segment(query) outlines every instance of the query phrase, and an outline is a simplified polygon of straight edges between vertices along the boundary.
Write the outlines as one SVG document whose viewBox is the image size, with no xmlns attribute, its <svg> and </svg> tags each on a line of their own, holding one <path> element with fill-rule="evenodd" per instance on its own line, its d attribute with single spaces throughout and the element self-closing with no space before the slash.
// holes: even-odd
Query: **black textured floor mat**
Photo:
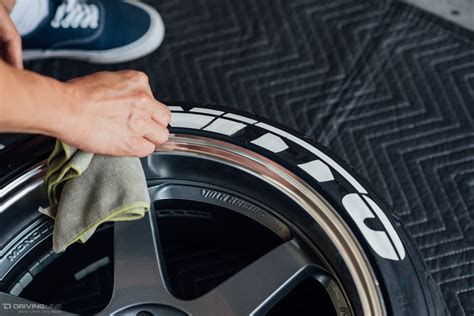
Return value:
<svg viewBox="0 0 474 316">
<path fill-rule="evenodd" d="M 408 228 L 440 288 L 453 315 L 474 315 L 474 35 L 411 7 L 392 2 L 348 0 L 258 0 L 160 0 L 153 3 L 163 16 L 167 29 L 163 46 L 150 56 L 133 62 L 111 66 L 100 66 L 59 60 L 30 63 L 29 68 L 63 79 L 69 78 L 99 70 L 133 68 L 146 71 L 150 76 L 155 94 L 163 100 L 187 100 L 213 102 L 255 112 L 288 125 L 314 137 L 349 162 L 393 205 L 394 211 Z"/>
</svg>

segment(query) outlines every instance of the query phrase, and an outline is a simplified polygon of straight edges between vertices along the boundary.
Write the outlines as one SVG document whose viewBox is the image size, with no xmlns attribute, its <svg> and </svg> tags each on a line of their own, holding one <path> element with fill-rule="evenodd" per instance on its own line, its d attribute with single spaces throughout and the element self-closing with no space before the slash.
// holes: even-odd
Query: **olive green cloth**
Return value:
<svg viewBox="0 0 474 316">
<path fill-rule="evenodd" d="M 149 209 L 150 203 L 144 171 L 138 158 L 96 155 L 79 150 L 57 140 L 54 150 L 48 160 L 48 170 L 45 178 L 50 206 L 46 208 L 40 208 L 40 212 L 55 219 L 53 234 L 53 250 L 60 253 L 76 241 L 85 242 L 90 238 L 100 224 L 109 221 L 122 221 L 138 219 L 142 218 Z"/>
</svg>

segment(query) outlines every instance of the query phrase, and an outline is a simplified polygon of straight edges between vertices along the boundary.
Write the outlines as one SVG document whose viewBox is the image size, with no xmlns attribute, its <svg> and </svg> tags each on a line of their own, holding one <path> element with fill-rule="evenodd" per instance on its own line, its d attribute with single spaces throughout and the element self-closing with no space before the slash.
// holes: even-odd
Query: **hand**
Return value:
<svg viewBox="0 0 474 316">
<path fill-rule="evenodd" d="M 13 66 L 19 69 L 23 69 L 22 56 L 22 51 L 21 38 L 13 23 L 5 6 L 0 2 L 0 57 Z"/>
<path fill-rule="evenodd" d="M 148 155 L 154 151 L 155 147 L 167 141 L 169 134 L 167 127 L 171 118 L 171 113 L 165 105 L 155 100 L 150 89 L 147 76 L 143 73 L 135 71 L 120 71 L 118 72 L 102 72 L 72 80 L 66 84 L 67 95 L 70 102 L 70 110 L 65 124 L 57 124 L 62 128 L 57 133 L 57 137 L 69 144 L 86 151 L 102 154 L 118 156 L 134 156 L 143 157 Z"/>
</svg>

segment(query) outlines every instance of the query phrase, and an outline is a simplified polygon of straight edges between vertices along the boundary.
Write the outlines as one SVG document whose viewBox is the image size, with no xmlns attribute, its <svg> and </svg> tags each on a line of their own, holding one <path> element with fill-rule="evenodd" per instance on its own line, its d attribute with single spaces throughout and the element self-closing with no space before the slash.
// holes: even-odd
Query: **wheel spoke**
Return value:
<svg viewBox="0 0 474 316">
<path fill-rule="evenodd" d="M 0 292 L 0 315 L 14 315 L 23 313 L 27 314 L 32 313 L 42 313 L 62 315 L 74 315 L 61 310 L 57 307 L 61 308 L 59 304 L 47 304 L 39 303 L 23 298 L 6 293 Z"/>
<path fill-rule="evenodd" d="M 295 241 L 289 241 L 279 246 L 268 253 L 233 276 L 216 288 L 204 296 L 192 302 L 189 308 L 195 315 L 246 315 L 263 314 L 268 310 L 300 282 L 309 275 L 314 275 L 320 268 L 311 263 L 309 260 L 298 247 Z"/>
<path fill-rule="evenodd" d="M 170 295 L 166 287 L 166 283 L 164 279 L 163 266 L 159 249 L 159 245 L 157 227 L 154 209 L 152 203 L 152 208 L 143 218 L 139 220 L 120 222 L 115 222 L 114 233 L 114 288 L 111 301 L 103 313 L 111 313 L 115 311 L 119 308 L 129 304 L 150 303 L 158 303 L 163 300 L 168 302 Z"/>
</svg>

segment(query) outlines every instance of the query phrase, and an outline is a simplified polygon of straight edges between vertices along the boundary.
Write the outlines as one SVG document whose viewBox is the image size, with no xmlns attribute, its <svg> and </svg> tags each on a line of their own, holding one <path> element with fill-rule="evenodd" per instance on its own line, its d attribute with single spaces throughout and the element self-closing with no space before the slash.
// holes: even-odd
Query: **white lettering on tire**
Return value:
<svg viewBox="0 0 474 316">
<path fill-rule="evenodd" d="M 289 148 L 284 139 L 292 142 L 311 152 L 317 159 L 297 166 L 318 182 L 334 181 L 333 170 L 345 178 L 358 193 L 349 193 L 342 198 L 342 204 L 373 250 L 382 258 L 398 261 L 405 258 L 405 250 L 401 239 L 386 215 L 375 201 L 369 197 L 366 189 L 345 169 L 324 153 L 305 141 L 293 135 L 278 128 L 241 115 L 226 112 L 223 116 L 234 120 L 228 128 L 223 126 L 223 119 L 216 119 L 221 121 L 215 124 L 210 123 L 217 117 L 193 113 L 220 114 L 225 112 L 203 108 L 193 108 L 191 113 L 187 113 L 180 107 L 169 107 L 174 112 L 171 126 L 195 129 L 201 129 L 222 134 L 231 135 L 247 127 L 247 124 L 252 124 L 270 132 L 250 142 L 275 153 L 279 153 Z M 366 219 L 377 218 L 383 227 L 383 231 L 371 229 L 367 224 Z"/>
</svg>

